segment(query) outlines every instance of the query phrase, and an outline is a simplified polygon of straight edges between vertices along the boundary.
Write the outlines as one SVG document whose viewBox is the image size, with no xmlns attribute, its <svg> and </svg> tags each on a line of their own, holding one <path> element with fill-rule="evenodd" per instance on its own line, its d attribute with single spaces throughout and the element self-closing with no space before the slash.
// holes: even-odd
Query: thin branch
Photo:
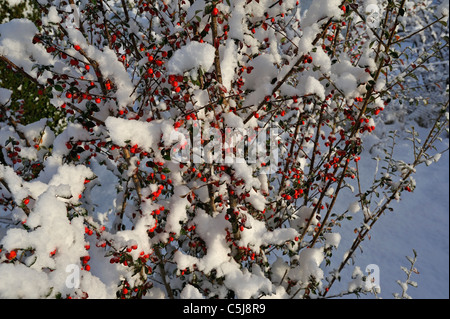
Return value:
<svg viewBox="0 0 450 319">
<path fill-rule="evenodd" d="M 439 22 L 445 18 L 447 18 L 447 16 L 442 16 L 442 17 L 438 19 L 424 27 L 408 35 L 393 42 L 392 45 L 403 42 L 405 40 L 412 37 L 417 34 L 422 32 L 423 31 L 427 29 L 433 25 Z"/>
</svg>

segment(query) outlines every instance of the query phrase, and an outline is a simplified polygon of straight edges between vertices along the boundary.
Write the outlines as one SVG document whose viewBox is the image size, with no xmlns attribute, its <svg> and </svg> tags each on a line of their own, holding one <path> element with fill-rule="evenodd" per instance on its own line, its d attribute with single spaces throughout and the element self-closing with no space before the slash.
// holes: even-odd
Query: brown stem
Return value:
<svg viewBox="0 0 450 319">
<path fill-rule="evenodd" d="M 139 205 L 142 201 L 141 188 L 141 184 L 138 176 L 136 172 L 134 174 L 133 172 L 132 178 L 138 197 L 139 201 Z M 128 165 L 132 164 L 131 163 L 131 155 L 129 149 L 128 151 L 128 147 L 124 147 L 122 148 L 124 156 L 124 157 Z"/>
<path fill-rule="evenodd" d="M 155 253 L 159 260 L 158 266 L 160 270 L 163 283 L 170 299 L 174 299 L 174 295 L 170 285 L 167 280 L 166 275 L 167 275 L 165 269 L 163 259 L 163 257 L 160 250 L 158 246 L 154 246 L 154 249 Z"/>
<path fill-rule="evenodd" d="M 219 45 L 218 40 L 219 42 L 218 35 L 218 27 L 217 16 L 215 15 L 211 15 L 212 17 L 212 22 L 211 26 L 212 30 L 213 44 L 215 48 L 214 64 L 216 76 L 217 81 L 221 84 L 223 84 L 221 68 L 220 63 L 220 58 Z M 216 7 L 217 1 L 216 0 L 213 4 L 214 9 Z"/>
</svg>

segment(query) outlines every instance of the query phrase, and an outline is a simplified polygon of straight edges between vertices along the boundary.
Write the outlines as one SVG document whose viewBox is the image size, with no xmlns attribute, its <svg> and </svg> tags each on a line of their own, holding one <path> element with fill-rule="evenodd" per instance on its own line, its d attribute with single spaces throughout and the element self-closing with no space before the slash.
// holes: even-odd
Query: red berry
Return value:
<svg viewBox="0 0 450 319">
<path fill-rule="evenodd" d="M 215 7 L 212 12 L 212 14 L 213 16 L 217 16 L 219 12 L 219 10 Z"/>
</svg>

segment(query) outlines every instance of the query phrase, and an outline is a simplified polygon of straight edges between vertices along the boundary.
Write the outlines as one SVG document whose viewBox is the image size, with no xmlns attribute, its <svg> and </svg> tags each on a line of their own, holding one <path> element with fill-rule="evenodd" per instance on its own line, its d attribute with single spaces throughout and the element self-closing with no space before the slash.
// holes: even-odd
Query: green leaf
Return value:
<svg viewBox="0 0 450 319">
<path fill-rule="evenodd" d="M 204 15 L 208 15 L 211 14 L 211 13 L 213 9 L 213 5 L 211 4 L 206 6 L 205 5 Z"/>
<path fill-rule="evenodd" d="M 398 52 L 395 51 L 391 51 L 389 54 L 394 58 L 396 59 L 400 57 L 399 56 Z"/>
<path fill-rule="evenodd" d="M 411 74 L 407 75 L 413 78 L 418 81 L 418 77 L 413 73 L 409 73 Z"/>
</svg>

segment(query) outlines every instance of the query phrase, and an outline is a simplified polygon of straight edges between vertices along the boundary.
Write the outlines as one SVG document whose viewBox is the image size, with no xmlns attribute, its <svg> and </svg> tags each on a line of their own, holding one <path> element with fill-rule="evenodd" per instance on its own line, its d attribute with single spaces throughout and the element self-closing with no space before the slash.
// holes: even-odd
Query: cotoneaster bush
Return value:
<svg viewBox="0 0 450 319">
<path fill-rule="evenodd" d="M 65 116 L 68 125 L 59 133 L 44 119 L 25 125 L 11 106 L 11 91 L 1 88 L 0 156 L 0 223 L 0 297 L 101 298 L 306 298 L 329 297 L 334 283 L 378 220 L 405 191 L 413 192 L 415 166 L 439 160 L 433 148 L 448 124 L 448 93 L 443 82 L 441 94 L 447 94 L 424 140 L 412 134 L 414 157 L 409 163 L 398 161 L 387 151 L 385 172 L 368 190 L 359 190 L 347 211 L 336 211 L 336 203 L 345 188 L 358 189 L 361 154 L 367 137 L 375 134 L 378 120 L 398 101 L 402 74 L 394 72 L 399 64 L 412 63 L 402 50 L 403 42 L 447 21 L 448 5 L 437 8 L 431 21 L 420 30 L 405 29 L 418 8 L 407 1 L 314 1 L 303 16 L 297 0 L 176 1 L 83 1 L 37 0 L 42 17 L 36 25 L 27 19 L 15 19 L 0 25 L 0 59 L 20 75 L 33 82 Z M 341 241 L 340 225 L 361 209 L 365 223 L 354 232 L 355 239 L 341 264 L 331 265 L 332 254 Z M 374 284 L 361 273 L 356 271 L 345 294 L 377 292 Z M 381 17 L 377 28 L 365 24 L 365 7 L 369 2 L 380 7 Z M 448 47 L 448 36 L 428 40 L 441 46 L 429 59 Z"/>
</svg>

